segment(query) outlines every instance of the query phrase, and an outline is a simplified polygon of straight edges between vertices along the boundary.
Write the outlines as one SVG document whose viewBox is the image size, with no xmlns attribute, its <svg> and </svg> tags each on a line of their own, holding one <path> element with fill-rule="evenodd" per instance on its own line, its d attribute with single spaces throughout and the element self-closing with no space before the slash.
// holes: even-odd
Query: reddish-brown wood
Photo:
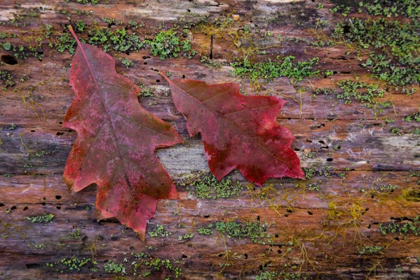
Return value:
<svg viewBox="0 0 420 280">
<path fill-rule="evenodd" d="M 35 42 L 37 35 L 42 37 L 43 61 L 30 56 L 26 60 L 18 58 L 16 64 L 1 63 L 0 70 L 10 71 L 16 84 L 0 92 L 0 279 L 139 279 L 139 273 L 134 275 L 132 254 L 144 252 L 157 258 L 168 259 L 182 269 L 181 279 L 253 279 L 265 272 L 279 272 L 279 279 L 414 279 L 420 278 L 420 254 L 419 237 L 413 234 L 381 233 L 379 224 L 406 223 L 420 215 L 418 177 L 412 176 L 414 171 L 419 171 L 420 138 L 413 131 L 419 123 L 402 121 L 403 117 L 419 111 L 420 94 L 408 95 L 387 91 L 385 96 L 394 106 L 375 116 L 374 112 L 358 103 L 345 104 L 332 96 L 314 95 L 314 88 L 336 87 L 337 80 L 358 78 L 364 81 L 377 82 L 360 64 L 355 56 L 343 57 L 348 48 L 345 44 L 317 48 L 289 41 L 278 44 L 277 36 L 315 39 L 314 24 L 316 17 L 329 21 L 326 30 L 332 29 L 339 17 L 327 12 L 334 4 L 353 1 L 332 1 L 290 0 L 232 1 L 195 0 L 191 1 L 103 1 L 98 5 L 83 5 L 74 0 L 28 1 L 3 0 L 0 4 L 1 33 L 16 34 L 0 41 L 27 47 Z M 159 224 L 172 234 L 163 238 L 148 237 L 143 244 L 133 232 L 114 220 L 97 222 L 94 208 L 96 189 L 92 186 L 76 194 L 68 192 L 62 178 L 65 163 L 76 136 L 75 132 L 62 127 L 63 117 L 73 98 L 73 93 L 68 83 L 71 59 L 69 52 L 61 53 L 50 47 L 65 30 L 69 23 L 98 21 L 98 26 L 107 26 L 100 18 L 111 18 L 124 21 L 124 27 L 130 19 L 145 25 L 136 31 L 144 38 L 151 38 L 161 30 L 166 30 L 179 23 L 180 18 L 193 21 L 196 25 L 187 32 L 198 54 L 190 60 L 182 57 L 162 60 L 145 49 L 128 54 L 109 52 L 116 60 L 118 72 L 133 81 L 154 89 L 154 97 L 140 97 L 139 102 L 148 110 L 172 124 L 186 140 L 186 144 L 156 151 L 168 173 L 176 180 L 180 200 L 159 201 L 155 216 L 148 225 L 149 232 Z M 186 129 L 186 119 L 176 110 L 169 93 L 169 87 L 156 70 L 172 73 L 172 77 L 202 80 L 210 84 L 237 81 L 243 93 L 281 96 L 287 101 L 278 118 L 279 124 L 291 129 L 296 138 L 293 147 L 301 159 L 302 167 L 323 172 L 306 181 L 288 179 L 268 180 L 263 189 L 248 187 L 237 197 L 215 200 L 200 199 L 193 196 L 183 183 L 196 171 L 209 171 L 200 137 L 189 138 Z M 242 58 L 244 49 L 253 45 L 250 41 L 265 47 L 267 54 L 256 56 L 261 61 L 281 55 L 295 55 L 297 59 L 320 58 L 319 69 L 338 71 L 329 78 L 319 77 L 293 84 L 285 77 L 261 83 L 259 91 L 247 81 L 233 76 L 230 64 L 235 57 Z M 236 239 L 214 232 L 211 236 L 200 235 L 197 231 L 202 225 L 230 220 L 267 223 L 273 244 L 266 245 L 253 243 L 249 238 Z M 254 36 L 248 40 L 235 37 L 245 24 L 251 24 L 262 33 L 270 31 L 274 36 Z M 92 271 L 92 262 L 73 270 L 62 263 L 63 258 L 80 260 L 87 258 L 96 259 L 98 271 Z M 224 30 L 206 29 L 215 18 L 231 18 L 233 13 L 240 17 Z M 150 279 L 174 278 L 167 269 L 156 271 L 142 266 L 141 275 L 151 270 Z M 127 273 L 109 273 L 103 268 L 108 261 L 124 265 Z M 52 223 L 32 223 L 26 218 L 44 214 L 54 214 Z M 200 55 L 209 57 L 211 51 L 213 62 L 222 63 L 222 68 L 215 68 L 200 62 Z M 382 246 L 380 252 L 373 254 L 359 253 L 366 246 Z M 50 39 L 43 38 L 43 26 L 46 22 L 54 27 Z M 118 57 L 129 57 L 135 66 L 126 70 Z M 0 56 L 4 62 L 14 53 L 0 48 Z M 380 186 L 397 185 L 393 192 L 380 192 Z M 245 179 L 235 171 L 231 177 L 247 186 Z M 196 233 L 191 240 L 178 240 L 187 232 Z M 390 126 L 397 127 L 404 133 L 400 136 L 390 132 Z M 67 237 L 78 230 L 81 235 L 74 239 Z M 317 183 L 319 191 L 310 190 L 309 185 Z M 209 15 L 208 19 L 201 19 L 194 14 Z M 29 76 L 29 81 L 19 82 L 23 76 Z M 324 4 L 324 9 L 317 10 L 318 3 Z M 395 123 L 387 124 L 385 119 L 394 119 Z M 15 27 L 12 19 L 19 19 Z"/>
</svg>

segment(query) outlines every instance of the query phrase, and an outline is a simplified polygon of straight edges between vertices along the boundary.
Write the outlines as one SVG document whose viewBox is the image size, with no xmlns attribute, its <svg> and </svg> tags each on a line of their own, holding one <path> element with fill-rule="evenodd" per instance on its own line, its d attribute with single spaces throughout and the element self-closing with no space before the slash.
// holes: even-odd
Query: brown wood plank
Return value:
<svg viewBox="0 0 420 280">
<path fill-rule="evenodd" d="M 420 222 L 415 218 L 420 216 L 419 182 L 420 150 L 419 123 L 402 119 L 419 111 L 420 94 L 406 95 L 373 77 L 360 63 L 369 57 L 369 50 L 356 51 L 356 46 L 339 41 L 324 47 L 310 46 L 302 40 L 329 39 L 335 25 L 344 20 L 343 16 L 328 11 L 336 5 L 359 5 L 357 0 L 298 0 L 220 1 L 204 0 L 182 1 L 129 1 L 103 0 L 97 5 L 82 5 L 75 0 L 27 1 L 2 0 L 0 4 L 0 70 L 12 74 L 15 84 L 0 91 L 0 279 L 138 279 L 144 276 L 153 279 L 176 278 L 175 272 L 161 265 L 158 271 L 151 263 L 164 258 L 182 270 L 179 279 L 253 279 L 275 272 L 270 279 L 418 279 L 420 275 Z M 72 57 L 67 50 L 61 54 L 54 46 L 69 24 L 76 25 L 79 20 L 88 25 L 78 36 L 86 40 L 95 20 L 99 28 L 126 29 L 129 34 L 135 33 L 142 39 L 152 39 L 158 32 L 178 26 L 188 26 L 185 35 L 198 53 L 190 59 L 180 57 L 162 60 L 145 49 L 123 53 L 108 51 L 116 59 L 117 72 L 153 91 L 153 97 L 138 97 L 142 106 L 173 125 L 186 140 L 185 144 L 158 150 L 156 154 L 176 182 L 180 200 L 159 200 L 155 217 L 149 221 L 147 243 L 142 243 L 134 233 L 115 220 L 97 221 L 95 209 L 96 187 L 91 186 L 78 193 L 69 193 L 62 179 L 62 172 L 77 133 L 62 127 L 63 117 L 74 96 L 68 82 Z M 293 147 L 299 156 L 309 180 L 269 179 L 263 188 L 253 187 L 236 171 L 229 175 L 245 187 L 238 196 L 218 200 L 198 198 L 191 188 L 192 178 L 200 179 L 196 172 L 209 172 L 200 136 L 188 137 L 185 117 L 178 113 L 172 101 L 168 86 L 156 70 L 173 73 L 171 78 L 199 79 L 209 83 L 237 82 L 243 94 L 279 96 L 287 101 L 277 119 L 280 124 L 292 130 L 296 138 Z M 257 83 L 234 76 L 231 64 L 255 50 L 259 45 L 260 53 L 249 58 L 254 62 L 292 55 L 299 61 L 319 57 L 318 71 L 336 71 L 329 78 L 322 75 L 295 83 L 286 77 Z M 392 106 L 381 111 L 370 109 L 355 101 L 348 105 L 336 96 L 343 91 L 336 84 L 343 79 L 357 80 L 380 85 L 386 92 L 379 101 L 390 101 Z M 216 230 L 216 224 L 229 221 L 265 226 L 260 244 L 247 237 L 239 239 Z M 39 59 L 27 50 L 27 60 L 19 57 L 12 63 L 14 52 L 4 47 L 5 41 L 14 46 L 37 46 L 36 38 L 41 37 L 41 45 L 35 52 Z M 50 223 L 32 223 L 27 219 L 46 214 L 55 215 Z M 170 236 L 155 238 L 149 235 L 159 225 L 163 225 Z M 126 56 L 135 65 L 128 69 L 118 60 Z M 198 229 L 210 225 L 213 234 L 199 235 Z M 202 62 L 201 56 L 211 56 L 211 64 L 220 64 L 220 69 Z M 318 88 L 332 88 L 330 95 L 313 93 Z M 354 12 L 345 17 L 371 18 L 371 16 Z M 45 37 L 45 23 L 52 26 L 50 37 Z M 128 26 L 129 19 L 140 24 L 138 30 Z M 324 27 L 315 29 L 317 20 L 325 20 Z M 192 238 L 181 238 L 187 233 L 195 233 Z M 114 23 L 105 23 L 102 18 L 114 19 Z M 151 257 L 141 257 L 134 255 L 142 252 Z M 395 232 L 385 230 L 394 226 Z"/>
</svg>

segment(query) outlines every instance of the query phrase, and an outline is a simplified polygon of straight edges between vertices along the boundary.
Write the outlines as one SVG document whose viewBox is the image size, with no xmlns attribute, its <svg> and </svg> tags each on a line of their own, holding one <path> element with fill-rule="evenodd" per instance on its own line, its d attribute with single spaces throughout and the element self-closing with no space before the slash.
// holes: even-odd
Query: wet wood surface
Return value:
<svg viewBox="0 0 420 280">
<path fill-rule="evenodd" d="M 10 64 L 11 51 L 0 48 L 1 69 L 13 74 L 16 84 L 0 91 L 0 279 L 137 279 L 146 275 L 149 279 L 175 278 L 174 271 L 162 267 L 159 271 L 142 263 L 136 273 L 133 264 L 136 260 L 134 254 L 147 253 L 153 260 L 166 258 L 181 269 L 180 279 L 253 279 L 269 273 L 276 276 L 263 279 L 420 279 L 420 238 L 412 232 L 382 234 L 380 225 L 420 225 L 415 218 L 420 216 L 419 179 L 420 136 L 414 132 L 420 126 L 415 122 L 407 122 L 402 119 L 419 111 L 420 94 L 406 95 L 387 88 L 384 99 L 393 103 L 379 115 L 357 102 L 346 104 L 335 97 L 339 80 L 359 78 L 364 81 L 376 82 L 354 56 L 343 56 L 349 49 L 344 43 L 325 47 L 313 47 L 291 41 L 277 42 L 278 35 L 299 38 L 315 38 L 313 28 L 317 17 L 327 20 L 326 35 L 340 19 L 327 11 L 337 2 L 300 0 L 222 1 L 201 0 L 183 1 L 103 1 L 96 5 L 83 5 L 74 1 L 15 1 L 3 0 L 0 4 L 0 31 L 18 36 L 0 39 L 1 43 L 28 46 L 43 32 L 45 23 L 53 26 L 51 38 L 42 38 L 42 58 L 29 57 Z M 92 186 L 78 193 L 69 192 L 62 179 L 62 172 L 77 133 L 62 127 L 63 117 L 74 96 L 68 82 L 72 56 L 67 52 L 59 52 L 48 46 L 67 30 L 65 26 L 81 20 L 91 24 L 95 19 L 102 28 L 107 26 L 100 18 L 112 18 L 125 24 L 130 20 L 145 23 L 136 32 L 145 38 L 152 38 L 158 31 L 171 29 L 181 18 L 190 20 L 189 38 L 198 54 L 191 59 L 181 57 L 162 60 L 144 49 L 127 54 L 108 52 L 116 58 L 117 72 L 155 91 L 152 97 L 138 97 L 142 106 L 173 125 L 186 140 L 185 144 L 158 150 L 157 155 L 176 182 L 180 200 L 159 200 L 155 217 L 149 221 L 148 232 L 163 224 L 171 236 L 154 238 L 148 235 L 145 244 L 132 232 L 114 220 L 97 222 L 94 208 L 96 189 Z M 292 130 L 296 138 L 293 147 L 298 154 L 306 171 L 315 173 L 306 180 L 269 179 L 262 189 L 252 186 L 237 172 L 231 174 L 232 180 L 241 182 L 245 187 L 239 196 L 215 200 L 198 198 L 187 189 L 189 180 L 199 172 L 209 172 L 200 136 L 189 138 L 184 116 L 177 112 L 171 98 L 168 85 L 156 71 L 171 72 L 174 78 L 198 79 L 209 83 L 238 82 L 243 93 L 278 96 L 288 101 L 277 118 L 280 124 Z M 268 31 L 274 36 L 253 36 L 253 42 L 265 47 L 266 53 L 257 57 L 262 61 L 281 55 L 294 55 L 299 61 L 319 56 L 318 69 L 335 71 L 331 77 L 320 76 L 293 84 L 287 77 L 261 83 L 258 89 L 247 80 L 234 77 L 230 64 L 250 41 L 235 41 L 234 34 L 248 24 L 257 29 L 261 35 Z M 259 244 L 249 238 L 235 239 L 216 231 L 208 236 L 198 234 L 197 228 L 226 221 L 251 222 L 268 225 L 265 233 L 270 235 L 270 242 Z M 210 36 L 203 27 L 217 18 L 226 19 L 237 18 L 220 34 Z M 26 218 L 53 213 L 54 219 L 48 223 L 32 223 Z M 221 64 L 219 69 L 200 61 L 200 56 L 211 56 L 213 62 Z M 125 271 L 110 271 L 104 267 L 111 262 L 123 265 Z M 314 89 L 332 87 L 335 92 L 329 95 L 314 94 Z M 129 70 L 120 63 L 119 57 L 127 57 L 135 63 Z M 376 253 L 361 253 L 366 246 L 382 248 Z M 179 240 L 186 233 L 194 233 L 193 238 Z M 77 269 L 65 264 L 71 258 Z M 396 186 L 392 191 L 384 191 L 385 186 Z M 84 266 L 78 262 L 84 259 L 90 259 Z M 391 131 L 392 126 L 398 128 L 399 134 Z M 324 9 L 316 9 L 319 3 L 323 3 Z M 396 120 L 390 125 L 386 119 Z M 204 19 L 193 14 L 210 17 Z M 17 25 L 12 21 L 20 17 Z"/>
</svg>

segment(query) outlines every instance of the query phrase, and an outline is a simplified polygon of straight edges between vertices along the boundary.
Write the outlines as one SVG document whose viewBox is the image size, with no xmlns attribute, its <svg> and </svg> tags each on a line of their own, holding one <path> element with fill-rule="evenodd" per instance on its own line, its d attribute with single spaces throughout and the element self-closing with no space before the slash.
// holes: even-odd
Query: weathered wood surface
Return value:
<svg viewBox="0 0 420 280">
<path fill-rule="evenodd" d="M 320 57 L 320 69 L 337 71 L 335 75 L 327 78 L 319 77 L 293 84 L 284 77 L 262 85 L 258 94 L 278 95 L 288 101 L 278 118 L 280 124 L 291 129 L 297 139 L 293 146 L 302 160 L 302 166 L 322 171 L 329 167 L 328 175 L 320 174 L 305 182 L 291 179 L 269 180 L 266 185 L 274 185 L 269 196 L 261 196 L 260 190 L 251 188 L 234 198 L 215 200 L 199 199 L 189 194 L 185 186 L 179 183 L 180 200 L 160 201 L 154 218 L 150 221 L 149 230 L 160 224 L 173 234 L 164 238 L 148 238 L 144 245 L 133 232 L 114 221 L 97 222 L 94 209 L 95 187 L 90 187 L 79 193 L 69 193 L 61 177 L 67 157 L 77 134 L 61 127 L 63 116 L 74 95 L 68 83 L 71 54 L 56 52 L 44 38 L 42 61 L 32 57 L 17 60 L 18 64 L 1 63 L 0 70 L 8 70 L 17 80 L 27 75 L 29 80 L 0 91 L 0 230 L 0 279 L 137 279 L 132 270 L 133 253 L 145 252 L 154 257 L 178 262 L 184 279 L 252 279 L 266 271 L 283 272 L 281 279 L 416 279 L 420 278 L 420 238 L 413 234 L 381 233 L 379 224 L 409 221 L 420 215 L 418 180 L 411 171 L 419 171 L 420 137 L 412 132 L 419 124 L 405 122 L 401 118 L 419 111 L 420 94 L 408 95 L 387 91 L 386 98 L 395 105 L 376 117 L 372 111 L 356 102 L 348 105 L 329 96 L 313 95 L 312 88 L 335 87 L 336 81 L 357 76 L 366 81 L 374 81 L 355 57 L 343 59 L 348 47 L 341 43 L 330 47 L 317 48 L 291 42 L 275 43 L 277 35 L 312 39 L 315 18 L 326 19 L 331 29 L 339 19 L 327 11 L 334 4 L 328 1 L 299 0 L 223 1 L 200 0 L 186 1 L 101 1 L 107 3 L 92 6 L 62 1 L 19 1 L 3 0 L 0 4 L 0 31 L 19 35 L 8 39 L 9 43 L 27 46 L 45 23 L 53 25 L 52 41 L 62 34 L 65 25 L 81 20 L 88 22 L 96 19 L 102 27 L 101 17 L 125 21 L 132 20 L 146 24 L 137 31 L 148 39 L 158 32 L 158 24 L 166 31 L 183 18 L 199 21 L 190 14 L 210 15 L 209 21 L 218 17 L 231 17 L 232 12 L 239 15 L 239 20 L 230 25 L 221 37 L 211 37 L 196 26 L 190 30 L 193 48 L 199 52 L 193 59 L 179 58 L 162 60 L 151 55 L 147 49 L 127 54 L 110 54 L 132 59 L 135 66 L 127 70 L 117 59 L 117 70 L 135 82 L 140 82 L 155 89 L 155 97 L 142 97 L 138 100 L 144 107 L 175 126 L 187 142 L 183 145 L 159 150 L 157 154 L 170 174 L 179 182 L 197 171 L 209 171 L 199 137 L 188 138 L 185 118 L 177 112 L 170 97 L 168 86 L 154 69 L 172 72 L 174 77 L 204 80 L 209 83 L 233 81 L 240 82 L 242 91 L 251 95 L 256 93 L 247 80 L 240 80 L 233 76 L 228 62 L 241 54 L 240 48 L 235 47 L 229 34 L 251 22 L 262 31 L 271 31 L 275 36 L 254 39 L 268 47 L 261 61 L 278 54 L 295 56 L 299 59 Z M 255 244 L 249 239 L 230 239 L 216 232 L 209 236 L 196 234 L 201 225 L 230 220 L 270 223 L 268 231 L 274 243 L 269 245 Z M 99 271 L 92 271 L 90 264 L 77 270 L 70 270 L 59 262 L 64 258 L 84 258 L 95 258 Z M 127 274 L 108 273 L 102 268 L 109 260 L 127 267 Z M 43 214 L 55 214 L 54 220 L 47 224 L 32 223 L 25 218 Z M 222 64 L 222 68 L 212 68 L 200 62 L 200 55 L 210 56 Z M 363 246 L 380 246 L 384 249 L 375 254 L 359 254 Z M 35 11 L 36 17 L 24 17 L 18 28 L 10 23 L 12 19 Z M 150 279 L 165 279 L 169 270 L 155 271 L 151 272 Z M 392 126 L 400 128 L 404 135 L 392 134 L 386 118 L 396 119 Z M 399 186 L 391 193 L 377 191 L 378 187 L 389 184 Z M 187 232 L 196 233 L 192 240 L 177 240 Z M 62 239 L 78 229 L 82 235 L 74 239 Z M 6 61 L 11 52 L 0 49 L 1 61 Z M 309 191 L 307 185 L 318 183 L 319 191 Z M 240 174 L 234 172 L 233 179 L 246 183 Z M 89 15 L 76 15 L 75 10 L 87 11 Z M 325 8 L 317 11 L 317 4 L 322 3 Z M 57 263 L 49 268 L 46 263 Z"/>
</svg>

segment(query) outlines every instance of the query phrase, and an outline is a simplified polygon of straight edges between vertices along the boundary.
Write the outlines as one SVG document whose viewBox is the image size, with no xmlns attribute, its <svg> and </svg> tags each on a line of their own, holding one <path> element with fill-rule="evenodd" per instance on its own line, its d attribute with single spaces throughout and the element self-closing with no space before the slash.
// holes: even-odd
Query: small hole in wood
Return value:
<svg viewBox="0 0 420 280">
<path fill-rule="evenodd" d="M 309 215 L 313 215 L 314 214 L 310 211 L 307 211 Z"/>
<path fill-rule="evenodd" d="M 327 158 L 328 163 L 329 162 L 332 162 L 334 160 L 331 158 Z"/>
<path fill-rule="evenodd" d="M 60 195 L 56 195 L 55 197 L 57 200 L 61 199 L 61 196 Z"/>
<path fill-rule="evenodd" d="M 37 132 L 35 130 L 31 130 L 31 132 Z"/>
<path fill-rule="evenodd" d="M 17 59 L 14 56 L 10 55 L 5 55 L 1 56 L 1 62 L 6 63 L 4 64 L 14 65 L 18 63 Z"/>
<path fill-rule="evenodd" d="M 27 206 L 23 208 L 23 211 L 25 211 L 29 209 Z"/>
<path fill-rule="evenodd" d="M 56 209 L 61 210 L 61 206 L 56 206 Z"/>
</svg>

